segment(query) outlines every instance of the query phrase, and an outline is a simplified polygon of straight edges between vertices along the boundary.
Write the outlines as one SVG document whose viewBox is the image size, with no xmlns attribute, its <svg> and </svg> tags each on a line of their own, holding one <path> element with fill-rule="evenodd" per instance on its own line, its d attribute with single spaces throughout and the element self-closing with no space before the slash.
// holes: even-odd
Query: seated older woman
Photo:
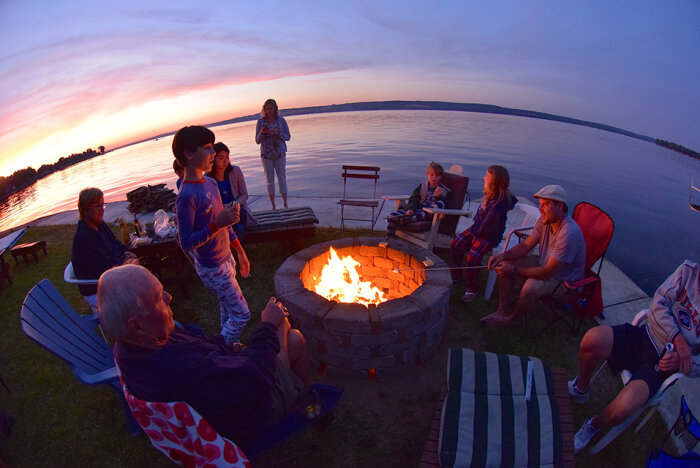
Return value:
<svg viewBox="0 0 700 468">
<path fill-rule="evenodd" d="M 78 202 L 79 220 L 73 239 L 71 260 L 77 279 L 97 279 L 104 272 L 112 267 L 127 263 L 139 263 L 135 255 L 127 251 L 126 247 L 116 239 L 110 228 L 103 221 L 105 205 L 102 190 L 95 188 L 86 188 L 80 192 Z M 95 312 L 97 309 L 97 286 L 93 285 L 80 284 L 78 289 Z"/>
</svg>

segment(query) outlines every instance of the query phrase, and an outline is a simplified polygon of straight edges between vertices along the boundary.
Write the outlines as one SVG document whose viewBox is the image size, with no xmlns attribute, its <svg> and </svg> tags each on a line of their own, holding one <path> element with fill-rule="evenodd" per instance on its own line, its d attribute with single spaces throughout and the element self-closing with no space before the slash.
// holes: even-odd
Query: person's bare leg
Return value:
<svg viewBox="0 0 700 468">
<path fill-rule="evenodd" d="M 513 312 L 509 315 L 503 320 L 503 324 L 513 324 L 517 322 L 519 318 L 529 311 L 533 309 L 538 298 L 534 296 L 530 295 L 525 291 L 521 291 L 521 295 L 519 297 Z"/>
<path fill-rule="evenodd" d="M 285 365 L 290 366 L 291 360 L 289 354 L 289 348 L 288 339 L 291 328 L 290 321 L 285 317 L 280 325 L 276 330 L 276 332 L 280 346 L 280 350 L 277 356 Z"/>
<path fill-rule="evenodd" d="M 288 208 L 287 195 L 285 194 L 280 195 L 282 196 L 283 202 L 283 206 L 285 209 Z"/>
<path fill-rule="evenodd" d="M 511 275 L 506 275 L 504 276 L 498 275 L 499 306 L 495 312 L 486 316 L 481 319 L 481 322 L 486 324 L 493 323 L 499 323 L 505 320 L 508 315 L 508 309 L 511 295 L 514 283 L 514 277 Z"/>
<path fill-rule="evenodd" d="M 633 380 L 624 387 L 613 401 L 598 415 L 593 417 L 592 423 L 595 428 L 604 429 L 615 426 L 620 424 L 645 403 L 649 396 L 649 388 L 645 382 L 641 380 Z"/>
<path fill-rule="evenodd" d="M 290 367 L 295 374 L 301 379 L 305 386 L 305 388 L 309 388 L 311 384 L 311 372 L 308 357 L 305 339 L 300 331 L 296 329 L 291 329 L 288 335 L 288 352 L 290 363 Z"/>
<path fill-rule="evenodd" d="M 269 196 L 271 204 L 272 210 L 274 210 L 276 209 L 275 202 L 275 195 L 273 194 L 269 194 Z"/>
<path fill-rule="evenodd" d="M 609 326 L 598 326 L 591 329 L 586 333 L 581 341 L 578 356 L 578 371 L 576 383 L 576 387 L 581 391 L 585 391 L 590 385 L 590 381 L 600 361 L 608 359 L 612 353 L 613 339 L 613 329 Z"/>
</svg>

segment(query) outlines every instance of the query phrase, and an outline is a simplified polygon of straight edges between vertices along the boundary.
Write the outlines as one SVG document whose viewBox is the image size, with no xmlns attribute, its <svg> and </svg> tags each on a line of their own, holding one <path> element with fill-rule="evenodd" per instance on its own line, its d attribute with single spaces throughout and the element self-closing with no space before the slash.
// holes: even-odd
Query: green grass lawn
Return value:
<svg viewBox="0 0 700 468">
<path fill-rule="evenodd" d="M 107 386 L 89 387 L 78 383 L 68 365 L 27 338 L 21 331 L 19 315 L 22 300 L 31 287 L 43 278 L 48 278 L 80 314 L 90 312 L 75 286 L 62 281 L 63 270 L 69 259 L 74 226 L 31 227 L 20 242 L 46 240 L 49 254 L 37 263 L 15 265 L 10 255 L 5 255 L 15 284 L 5 283 L 0 291 L 0 374 L 12 391 L 11 396 L 0 386 L 0 406 L 17 420 L 10 439 L 0 439 L 0 459 L 12 467 L 69 466 L 127 466 L 134 467 L 171 466 L 166 458 L 153 448 L 145 436 L 132 437 L 128 435 L 118 394 Z M 572 337 L 557 325 L 535 339 L 525 339 L 523 327 L 494 330 L 482 326 L 478 319 L 496 309 L 496 296 L 487 302 L 481 297 L 467 306 L 459 300 L 461 289 L 452 292 L 448 322 L 439 348 L 427 360 L 373 380 L 362 377 L 317 375 L 315 380 L 343 386 L 345 393 L 337 409 L 333 423 L 323 432 L 311 429 L 262 457 L 259 462 L 267 466 L 337 467 L 409 467 L 418 465 L 445 376 L 446 357 L 449 347 L 467 347 L 502 353 L 538 356 L 553 366 L 566 368 L 571 376 L 575 375 L 578 344 L 585 330 Z M 273 274 L 290 253 L 282 246 L 275 244 L 256 244 L 247 249 L 252 266 L 252 277 L 239 281 L 253 315 L 241 341 L 260 320 L 259 312 L 273 293 Z M 578 466 L 642 466 L 652 445 L 658 444 L 665 432 L 661 417 L 655 417 L 636 437 L 630 429 L 596 457 L 583 452 L 576 460 Z M 172 291 L 175 318 L 183 322 L 195 320 L 211 335 L 218 331 L 218 301 L 201 283 L 189 266 L 190 298 L 185 300 L 181 291 Z M 620 386 L 619 379 L 605 370 L 596 382 L 591 401 L 583 407 L 573 404 L 576 430 L 585 418 L 603 408 Z M 308 245 L 340 237 L 340 230 L 321 228 Z M 307 445 L 316 445 L 316 451 L 292 462 L 278 463 L 288 453 L 303 452 Z M 348 235 L 368 235 L 368 231 L 353 231 Z M 543 316 L 546 311 L 537 311 L 533 316 Z"/>
</svg>

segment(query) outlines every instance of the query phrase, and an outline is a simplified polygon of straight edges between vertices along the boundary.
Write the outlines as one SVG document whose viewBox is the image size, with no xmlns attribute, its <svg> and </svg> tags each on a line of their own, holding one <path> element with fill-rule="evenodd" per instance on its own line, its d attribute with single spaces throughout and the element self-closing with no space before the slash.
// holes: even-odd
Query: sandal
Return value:
<svg viewBox="0 0 700 468">
<path fill-rule="evenodd" d="M 468 290 L 462 295 L 461 299 L 462 301 L 467 303 L 471 302 L 477 297 L 478 293 L 475 291 L 473 291 Z"/>
</svg>

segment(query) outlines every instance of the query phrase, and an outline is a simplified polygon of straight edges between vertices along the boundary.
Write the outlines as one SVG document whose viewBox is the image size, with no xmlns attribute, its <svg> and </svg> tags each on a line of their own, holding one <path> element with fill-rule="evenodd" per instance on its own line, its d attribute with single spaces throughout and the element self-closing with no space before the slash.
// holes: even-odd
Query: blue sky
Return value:
<svg viewBox="0 0 700 468">
<path fill-rule="evenodd" d="M 104 144 L 108 148 L 194 123 L 204 123 L 257 112 L 266 98 L 275 97 L 282 108 L 372 100 L 406 99 L 485 103 L 547 112 L 608 124 L 700 150 L 697 111 L 700 107 L 700 3 L 694 0 L 656 1 L 496 1 L 254 2 L 208 1 L 201 2 L 93 1 L 51 2 L 47 1 L 0 1 L 0 175 L 8 175 L 16 169 L 54 162 L 60 157 Z"/>
</svg>

